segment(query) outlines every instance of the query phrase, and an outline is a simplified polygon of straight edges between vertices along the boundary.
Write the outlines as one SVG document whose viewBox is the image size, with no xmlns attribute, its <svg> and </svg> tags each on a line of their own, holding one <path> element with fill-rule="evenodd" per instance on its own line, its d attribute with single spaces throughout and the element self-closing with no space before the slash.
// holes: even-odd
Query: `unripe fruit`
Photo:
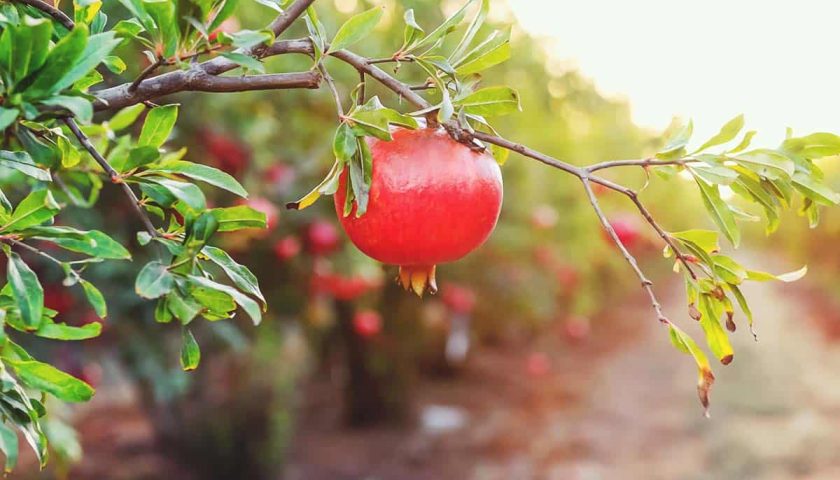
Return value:
<svg viewBox="0 0 840 480">
<path fill-rule="evenodd" d="M 347 168 L 342 175 L 334 198 L 336 210 L 342 225 L 351 240 L 362 252 L 379 261 L 400 266 L 400 283 L 421 296 L 426 288 L 433 292 L 437 290 L 434 275 L 436 264 L 458 260 L 480 246 L 489 236 L 496 224 L 502 204 L 502 179 L 499 166 L 489 153 L 479 153 L 451 139 L 443 129 L 424 128 L 416 130 L 395 128 L 391 142 L 367 137 L 373 160 L 372 178 L 367 213 L 357 218 L 354 208 L 348 217 L 343 215 L 348 176 Z"/>
</svg>

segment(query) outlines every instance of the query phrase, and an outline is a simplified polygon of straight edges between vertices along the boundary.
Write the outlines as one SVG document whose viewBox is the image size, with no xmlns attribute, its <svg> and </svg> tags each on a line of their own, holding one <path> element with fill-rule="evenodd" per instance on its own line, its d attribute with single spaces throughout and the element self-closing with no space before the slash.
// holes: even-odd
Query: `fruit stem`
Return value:
<svg viewBox="0 0 840 480">
<path fill-rule="evenodd" d="M 438 290 L 435 277 L 436 265 L 408 265 L 399 267 L 398 283 L 400 283 L 405 290 L 411 290 L 421 298 L 427 289 L 431 294 L 435 294 Z"/>
</svg>

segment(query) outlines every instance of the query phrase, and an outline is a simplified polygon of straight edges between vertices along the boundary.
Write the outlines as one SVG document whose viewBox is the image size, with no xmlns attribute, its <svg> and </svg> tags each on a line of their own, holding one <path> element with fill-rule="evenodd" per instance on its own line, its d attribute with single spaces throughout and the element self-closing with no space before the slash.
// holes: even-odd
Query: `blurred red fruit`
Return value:
<svg viewBox="0 0 840 480">
<path fill-rule="evenodd" d="M 532 377 L 538 378 L 546 376 L 551 370 L 550 360 L 546 354 L 541 352 L 534 352 L 527 357 L 526 364 L 526 373 Z"/>
<path fill-rule="evenodd" d="M 355 333 L 364 338 L 370 338 L 380 334 L 382 327 L 382 319 L 378 312 L 371 310 L 364 310 L 356 313 L 353 318 L 353 329 Z"/>
<path fill-rule="evenodd" d="M 532 212 L 531 217 L 531 223 L 535 228 L 544 230 L 549 229 L 555 226 L 559 219 L 559 214 L 555 208 L 546 204 L 538 205 Z"/>
<path fill-rule="evenodd" d="M 326 255 L 335 251 L 339 244 L 340 237 L 337 228 L 331 223 L 324 220 L 316 220 L 307 228 L 306 235 L 306 248 L 308 252 L 314 255 Z"/>
<path fill-rule="evenodd" d="M 468 314 L 473 310 L 476 303 L 476 296 L 473 290 L 468 287 L 461 286 L 453 284 L 447 284 L 443 289 L 442 298 L 445 305 L 454 313 Z"/>
<path fill-rule="evenodd" d="M 252 197 L 242 202 L 240 202 L 250 207 L 265 214 L 266 215 L 267 231 L 268 232 L 272 231 L 277 226 L 279 213 L 277 207 L 270 201 L 262 197 Z"/>
<path fill-rule="evenodd" d="M 288 260 L 298 255 L 301 250 L 300 242 L 297 237 L 290 235 L 284 237 L 276 242 L 273 248 L 275 255 L 279 260 L 284 261 Z"/>
<path fill-rule="evenodd" d="M 563 330 L 566 338 L 571 341 L 577 342 L 585 340 L 589 337 L 591 330 L 590 321 L 588 317 L 577 316 L 572 316 L 566 319 L 563 326 Z"/>
<path fill-rule="evenodd" d="M 272 194 L 281 197 L 287 194 L 295 182 L 297 175 L 295 169 L 290 165 L 282 163 L 275 163 L 266 169 L 263 174 L 263 178 Z"/>
<path fill-rule="evenodd" d="M 338 300 L 349 301 L 357 298 L 370 291 L 375 290 L 381 287 L 381 282 L 373 280 L 360 276 L 344 277 L 340 275 L 331 273 L 325 274 L 319 273 L 315 273 L 312 277 L 310 286 L 314 293 L 322 292 L 327 293 Z"/>
<path fill-rule="evenodd" d="M 210 163 L 225 172 L 235 177 L 240 177 L 250 163 L 251 153 L 247 147 L 232 137 L 208 130 L 203 130 L 199 132 L 199 142 L 203 143 L 206 150 L 210 157 Z"/>
<path fill-rule="evenodd" d="M 47 307 L 62 313 L 66 313 L 72 310 L 76 303 L 75 298 L 65 287 L 58 285 L 48 285 L 44 287 L 44 305 Z"/>
<path fill-rule="evenodd" d="M 634 218 L 628 217 L 620 217 L 611 221 L 610 223 L 618 238 L 625 247 L 630 248 L 634 246 L 638 242 L 640 235 L 637 223 Z M 606 239 L 612 242 L 612 238 L 605 232 L 604 232 Z"/>
<path fill-rule="evenodd" d="M 578 271 L 575 267 L 568 265 L 561 265 L 556 268 L 556 277 L 557 281 L 562 288 L 564 292 L 574 291 L 580 283 L 580 276 Z"/>
</svg>

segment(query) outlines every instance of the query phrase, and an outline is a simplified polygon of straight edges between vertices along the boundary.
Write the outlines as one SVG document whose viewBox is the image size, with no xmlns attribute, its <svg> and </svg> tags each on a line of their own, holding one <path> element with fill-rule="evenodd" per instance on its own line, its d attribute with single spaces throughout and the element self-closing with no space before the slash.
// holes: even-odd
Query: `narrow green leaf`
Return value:
<svg viewBox="0 0 840 480">
<path fill-rule="evenodd" d="M 11 473 L 17 463 L 19 451 L 18 438 L 16 433 L 4 423 L 0 423 L 0 449 L 6 457 L 4 469 L 5 473 Z"/>
<path fill-rule="evenodd" d="M 182 368 L 185 371 L 190 371 L 195 369 L 198 367 L 200 360 L 200 350 L 197 342 L 191 331 L 185 328 L 182 331 L 182 343 L 180 359 Z"/>
<path fill-rule="evenodd" d="M 484 116 L 484 117 L 504 115 L 521 110 L 519 96 L 517 91 L 509 87 L 500 86 L 502 87 L 490 87 L 479 90 L 465 97 L 454 102 L 454 106 L 464 108 L 466 113 Z"/>
<path fill-rule="evenodd" d="M 205 182 L 209 184 L 228 191 L 244 198 L 248 196 L 247 192 L 234 177 L 220 170 L 206 165 L 185 161 L 178 160 L 176 161 L 169 161 L 153 167 L 154 171 L 179 174 L 193 179 Z"/>
<path fill-rule="evenodd" d="M 85 98 L 76 96 L 72 96 L 56 95 L 38 102 L 44 105 L 58 107 L 63 109 L 71 113 L 80 121 L 84 123 L 90 122 L 93 116 L 93 107 L 90 101 Z"/>
<path fill-rule="evenodd" d="M 236 52 L 225 52 L 220 55 L 235 63 L 244 69 L 259 73 L 265 73 L 265 67 L 262 62 L 252 56 Z"/>
<path fill-rule="evenodd" d="M 227 285 L 221 284 L 210 279 L 198 276 L 190 275 L 188 279 L 196 285 L 225 293 L 233 298 L 237 304 L 241 306 L 246 313 L 252 320 L 255 325 L 259 325 L 262 319 L 261 309 L 258 303 L 238 290 Z"/>
<path fill-rule="evenodd" d="M 0 150 L 0 166 L 10 168 L 21 172 L 26 175 L 42 181 L 53 181 L 49 171 L 38 166 L 28 153 L 24 151 L 12 151 Z"/>
<path fill-rule="evenodd" d="M 300 210 L 304 209 L 315 203 L 321 195 L 333 195 L 337 190 L 341 175 L 344 170 L 344 162 L 336 161 L 327 175 L 316 187 L 296 202 L 291 202 L 286 204 L 286 209 Z"/>
<path fill-rule="evenodd" d="M 67 86 L 60 80 L 70 73 L 81 57 L 87 43 L 88 31 L 84 25 L 77 25 L 73 30 L 62 38 L 49 53 L 42 68 L 30 74 L 22 83 L 26 84 L 31 79 L 32 83 L 28 85 L 24 91 L 24 97 L 28 99 L 38 99 L 48 96 L 61 90 Z"/>
<path fill-rule="evenodd" d="M 23 232 L 26 236 L 31 236 L 40 240 L 48 241 L 68 250 L 105 259 L 131 259 L 131 253 L 119 243 L 103 232 L 95 230 L 86 231 L 64 226 L 48 226 L 46 227 L 32 227 Z"/>
<path fill-rule="evenodd" d="M 21 112 L 17 109 L 9 108 L 4 108 L 0 107 L 0 132 L 2 132 L 14 122 L 15 122 Z"/>
<path fill-rule="evenodd" d="M 146 118 L 137 143 L 139 146 L 150 145 L 154 147 L 160 147 L 168 138 L 175 124 L 178 114 L 178 104 L 171 104 L 154 108 L 150 110 Z"/>
<path fill-rule="evenodd" d="M 694 177 L 699 188 L 704 205 L 714 221 L 733 246 L 737 247 L 740 241 L 740 232 L 735 221 L 733 213 L 721 198 L 717 186 L 709 185 L 704 181 L 696 177 Z"/>
<path fill-rule="evenodd" d="M 771 179 L 775 179 L 782 175 L 789 178 L 794 173 L 795 167 L 794 163 L 784 155 L 778 152 L 767 149 L 758 149 L 738 154 L 732 158 L 733 161 L 748 168 L 758 174 Z"/>
<path fill-rule="evenodd" d="M 102 324 L 98 322 L 89 323 L 79 327 L 59 323 L 45 322 L 33 333 L 37 336 L 50 339 L 68 341 L 74 341 L 85 340 L 98 337 L 101 334 Z"/>
<path fill-rule="evenodd" d="M 157 298 L 166 294 L 171 291 L 174 286 L 174 277 L 168 269 L 168 266 L 159 261 L 152 261 L 145 265 L 138 274 L 135 285 L 135 290 L 139 296 L 150 299 Z"/>
<path fill-rule="evenodd" d="M 710 230 L 695 229 L 684 231 L 671 233 L 670 235 L 681 240 L 691 241 L 708 253 L 713 253 L 719 251 L 720 248 L 718 240 L 719 236 L 718 232 Z"/>
<path fill-rule="evenodd" d="M 211 261 L 223 269 L 226 274 L 234 283 L 239 288 L 245 292 L 257 298 L 266 306 L 266 301 L 260 290 L 257 277 L 246 267 L 236 262 L 223 250 L 219 248 L 210 246 L 205 246 L 202 251 Z"/>
<path fill-rule="evenodd" d="M 6 254 L 9 259 L 7 266 L 7 275 L 13 298 L 21 313 L 21 317 L 27 329 L 37 329 L 42 319 L 44 296 L 43 289 L 36 275 L 17 253 L 7 250 Z"/>
<path fill-rule="evenodd" d="M 338 51 L 344 49 L 357 42 L 369 35 L 379 22 L 382 16 L 384 7 L 375 7 L 362 13 L 355 15 L 346 21 L 338 30 L 329 47 L 329 51 Z"/>
<path fill-rule="evenodd" d="M 107 121 L 107 126 L 113 131 L 118 132 L 131 126 L 145 109 L 145 105 L 141 104 L 136 104 L 119 110 L 116 114 Z"/>
<path fill-rule="evenodd" d="M 435 46 L 442 38 L 456 29 L 463 20 L 466 14 L 466 9 L 472 4 L 474 0 L 468 0 L 462 7 L 435 29 L 415 44 L 410 50 L 413 51 Z"/>
<path fill-rule="evenodd" d="M 707 415 L 709 406 L 709 393 L 715 379 L 708 360 L 705 354 L 691 337 L 673 324 L 669 324 L 669 332 L 672 343 L 679 350 L 693 357 L 698 368 L 698 382 L 697 387 L 698 395 Z"/>
<path fill-rule="evenodd" d="M 656 155 L 657 158 L 662 159 L 669 159 L 678 158 L 685 154 L 685 148 L 691 138 L 693 131 L 693 121 L 689 120 L 689 122 L 680 129 L 676 130 L 671 137 L 667 140 L 666 144 Z"/>
<path fill-rule="evenodd" d="M 206 199 L 199 187 L 191 183 L 173 180 L 161 177 L 142 177 L 147 181 L 152 182 L 162 187 L 175 198 L 179 200 L 194 210 L 204 210 L 206 207 Z"/>
<path fill-rule="evenodd" d="M 86 297 L 91 306 L 93 307 L 96 314 L 101 318 L 105 318 L 107 315 L 107 303 L 102 293 L 93 284 L 86 280 L 82 279 L 80 282 Z"/>
<path fill-rule="evenodd" d="M 705 150 L 708 148 L 726 143 L 734 139 L 742 129 L 744 125 L 744 116 L 742 113 L 726 123 L 717 134 L 707 141 L 692 153 L 697 153 Z"/>
<path fill-rule="evenodd" d="M 726 332 L 720 324 L 720 318 L 722 314 L 722 308 L 714 298 L 707 294 L 700 295 L 700 303 L 699 308 L 702 315 L 700 323 L 706 337 L 707 343 L 710 349 L 715 356 L 722 364 L 727 365 L 733 360 L 734 353 Z"/>
<path fill-rule="evenodd" d="M 61 400 L 68 402 L 81 402 L 90 400 L 94 393 L 94 389 L 84 382 L 48 364 L 33 360 L 23 361 L 8 361 L 22 382 L 32 388 L 49 393 Z"/>
<path fill-rule="evenodd" d="M 250 207 L 243 205 L 234 207 L 220 208 L 216 208 L 209 211 L 216 219 L 218 223 L 218 232 L 225 232 L 238 230 L 248 228 L 266 228 L 266 217 L 264 213 Z"/>
</svg>

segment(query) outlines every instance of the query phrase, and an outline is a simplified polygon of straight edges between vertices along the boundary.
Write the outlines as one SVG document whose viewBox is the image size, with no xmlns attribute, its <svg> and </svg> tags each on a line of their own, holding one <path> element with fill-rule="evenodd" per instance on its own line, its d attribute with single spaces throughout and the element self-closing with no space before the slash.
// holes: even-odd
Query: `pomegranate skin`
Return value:
<svg viewBox="0 0 840 480">
<path fill-rule="evenodd" d="M 500 167 L 489 153 L 478 153 L 451 139 L 443 129 L 424 128 L 416 130 L 397 128 L 392 131 L 393 141 L 385 141 L 368 137 L 373 160 L 372 179 L 367 212 L 359 218 L 355 217 L 355 206 L 349 216 L 343 216 L 348 170 L 341 175 L 339 188 L 334 197 L 336 212 L 345 231 L 353 243 L 365 254 L 383 263 L 405 266 L 428 266 L 458 260 L 482 244 L 494 229 L 500 213 L 503 195 L 503 187 Z"/>
</svg>

